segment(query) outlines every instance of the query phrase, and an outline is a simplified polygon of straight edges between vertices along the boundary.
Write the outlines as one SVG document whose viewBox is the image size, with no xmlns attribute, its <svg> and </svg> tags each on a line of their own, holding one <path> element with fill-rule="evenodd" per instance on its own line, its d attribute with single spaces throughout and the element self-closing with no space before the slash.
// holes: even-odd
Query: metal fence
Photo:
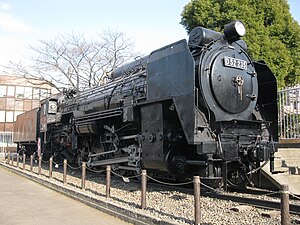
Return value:
<svg viewBox="0 0 300 225">
<path fill-rule="evenodd" d="M 0 132 L 0 154 L 2 154 L 8 151 L 10 151 L 15 148 L 16 148 L 16 144 L 13 143 L 13 132 Z"/>
<path fill-rule="evenodd" d="M 300 113 L 300 87 L 295 87 L 297 88 L 290 88 L 282 90 L 278 92 L 279 118 L 278 124 L 279 124 L 280 139 L 295 139 L 300 138 L 300 123 L 299 125 L 300 119 L 299 115 Z"/>
</svg>

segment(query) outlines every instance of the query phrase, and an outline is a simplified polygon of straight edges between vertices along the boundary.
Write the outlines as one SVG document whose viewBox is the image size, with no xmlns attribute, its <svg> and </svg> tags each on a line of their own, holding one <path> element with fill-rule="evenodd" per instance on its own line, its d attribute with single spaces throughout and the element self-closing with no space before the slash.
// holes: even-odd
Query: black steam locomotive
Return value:
<svg viewBox="0 0 300 225">
<path fill-rule="evenodd" d="M 112 79 L 107 84 L 79 93 L 67 91 L 43 101 L 38 115 L 37 136 L 41 141 L 41 150 L 45 158 L 53 155 L 56 161 L 67 157 L 68 161 L 79 163 L 86 160 L 88 167 L 101 167 L 112 164 L 114 170 L 139 172 L 143 168 L 152 174 L 180 179 L 187 179 L 195 175 L 201 176 L 203 181 L 212 186 L 219 186 L 224 182 L 234 187 L 243 186 L 250 182 L 252 174 L 260 169 L 262 162 L 270 161 L 271 171 L 278 140 L 277 121 L 277 91 L 276 78 L 264 62 L 253 62 L 247 53 L 246 43 L 239 38 L 245 35 L 245 26 L 239 21 L 234 21 L 225 27 L 224 34 L 200 27 L 195 28 L 190 32 L 189 41 L 182 40 L 154 51 L 149 55 L 114 70 L 111 75 Z M 20 146 L 26 146 L 26 142 L 18 142 Z"/>
</svg>

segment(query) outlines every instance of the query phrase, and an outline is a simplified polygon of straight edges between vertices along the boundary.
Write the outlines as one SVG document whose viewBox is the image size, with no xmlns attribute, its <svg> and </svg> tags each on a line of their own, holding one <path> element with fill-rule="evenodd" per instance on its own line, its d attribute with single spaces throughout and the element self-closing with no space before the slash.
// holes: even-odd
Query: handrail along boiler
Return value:
<svg viewBox="0 0 300 225">
<path fill-rule="evenodd" d="M 270 69 L 263 61 L 257 62 L 252 61 L 247 53 L 246 43 L 239 38 L 245 35 L 245 26 L 238 20 L 225 26 L 224 34 L 200 27 L 194 28 L 190 33 L 188 41 L 182 40 L 154 51 L 149 55 L 112 71 L 112 79 L 105 85 L 77 93 L 69 91 L 51 97 L 41 103 L 40 134 L 44 158 L 53 155 L 57 158 L 66 158 L 72 162 L 86 161 L 89 167 L 112 165 L 114 170 L 139 172 L 143 167 L 152 174 L 179 179 L 186 179 L 194 175 L 200 175 L 203 181 L 212 186 L 220 186 L 224 182 L 235 187 L 243 186 L 250 182 L 252 174 L 260 169 L 262 162 L 271 161 L 271 172 L 273 169 L 274 155 L 278 141 L 277 120 L 277 91 L 276 80 Z"/>
</svg>

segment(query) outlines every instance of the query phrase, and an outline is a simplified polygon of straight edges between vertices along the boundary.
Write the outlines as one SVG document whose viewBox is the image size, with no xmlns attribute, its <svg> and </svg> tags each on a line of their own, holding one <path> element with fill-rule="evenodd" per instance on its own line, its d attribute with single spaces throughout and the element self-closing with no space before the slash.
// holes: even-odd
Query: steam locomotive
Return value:
<svg viewBox="0 0 300 225">
<path fill-rule="evenodd" d="M 147 169 L 148 173 L 178 179 L 188 179 L 195 175 L 201 176 L 203 182 L 214 187 L 228 184 L 234 187 L 245 186 L 266 162 L 270 161 L 270 171 L 274 170 L 274 154 L 277 150 L 278 137 L 277 110 L 277 86 L 275 77 L 267 65 L 263 61 L 253 62 L 247 53 L 247 44 L 239 38 L 247 33 L 242 22 L 234 21 L 225 26 L 223 34 L 201 27 L 194 28 L 190 33 L 188 42 L 184 39 L 154 51 L 149 55 L 113 70 L 111 80 L 105 85 L 80 92 L 69 90 L 42 101 L 40 109 L 34 111 L 36 124 L 35 139 L 40 141 L 40 150 L 45 158 L 53 156 L 56 161 L 66 158 L 71 162 L 81 164 L 84 160 L 89 167 L 103 167 L 110 164 L 114 170 L 124 173 L 128 171 L 140 173 L 141 169 Z M 19 152 L 25 149 L 29 155 L 37 150 L 37 144 L 33 144 L 21 139 L 17 140 Z M 15 132 L 19 134 L 25 131 L 15 126 Z M 22 118 L 20 114 L 16 123 Z"/>
</svg>

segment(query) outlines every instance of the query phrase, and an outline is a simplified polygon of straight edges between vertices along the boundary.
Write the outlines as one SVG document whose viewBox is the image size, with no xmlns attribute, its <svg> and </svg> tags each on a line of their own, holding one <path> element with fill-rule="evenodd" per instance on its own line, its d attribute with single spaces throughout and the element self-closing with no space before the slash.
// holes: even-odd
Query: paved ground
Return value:
<svg viewBox="0 0 300 225">
<path fill-rule="evenodd" d="M 57 224 L 62 225 L 98 225 L 96 224 L 103 225 L 128 224 L 114 217 L 112 217 L 99 211 L 74 200 L 53 191 L 8 171 L 0 167 L 0 225 L 53 225 Z"/>
</svg>

